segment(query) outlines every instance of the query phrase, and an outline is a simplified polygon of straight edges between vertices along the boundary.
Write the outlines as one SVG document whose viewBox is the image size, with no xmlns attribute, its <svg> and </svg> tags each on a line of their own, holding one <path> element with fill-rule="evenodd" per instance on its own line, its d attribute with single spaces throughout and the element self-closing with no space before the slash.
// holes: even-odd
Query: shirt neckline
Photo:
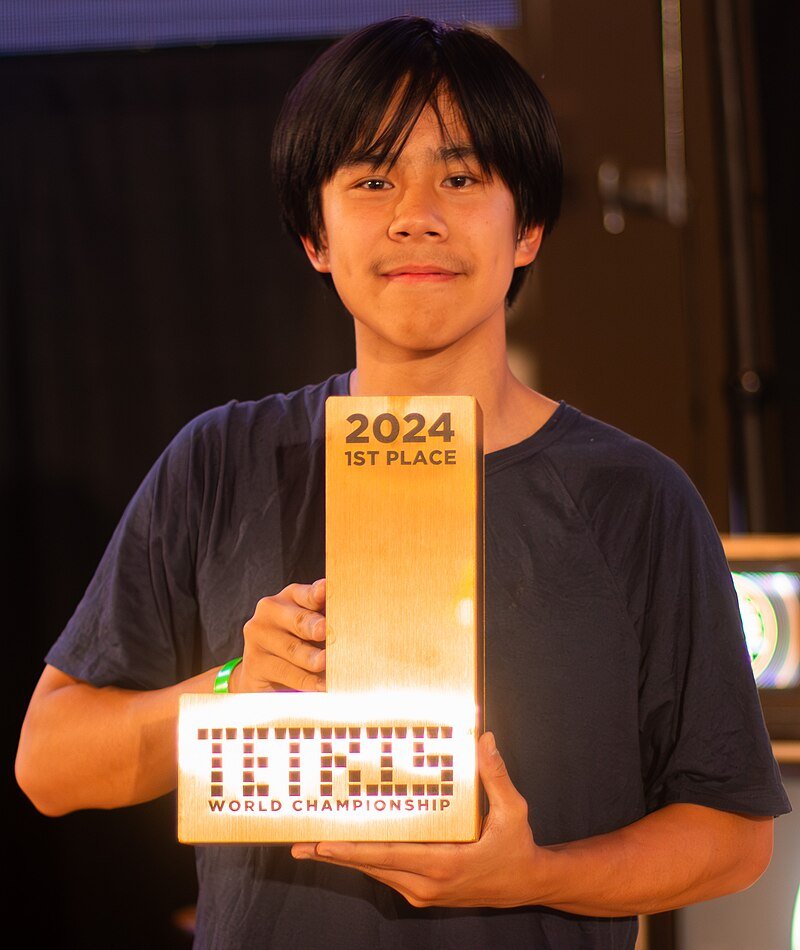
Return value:
<svg viewBox="0 0 800 950">
<path fill-rule="evenodd" d="M 538 430 L 519 442 L 494 451 L 485 455 L 485 475 L 490 474 L 515 463 L 520 460 L 536 454 L 564 435 L 581 416 L 578 410 L 561 400 L 553 413 Z M 337 395 L 350 395 L 350 379 L 353 369 L 339 377 L 334 388 Z"/>
<path fill-rule="evenodd" d="M 562 437 L 582 415 L 578 410 L 561 400 L 553 413 L 541 427 L 529 436 L 519 442 L 492 452 L 485 455 L 485 472 L 487 476 L 492 473 L 538 453 Z"/>
</svg>

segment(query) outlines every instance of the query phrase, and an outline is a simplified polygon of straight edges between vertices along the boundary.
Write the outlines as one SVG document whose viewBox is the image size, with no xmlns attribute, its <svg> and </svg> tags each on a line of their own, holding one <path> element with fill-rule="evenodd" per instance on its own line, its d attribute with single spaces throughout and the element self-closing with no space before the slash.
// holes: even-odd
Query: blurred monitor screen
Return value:
<svg viewBox="0 0 800 950">
<path fill-rule="evenodd" d="M 778 689 L 798 686 L 800 682 L 800 574 L 780 571 L 748 572 L 733 571 L 733 579 L 738 598 L 747 645 L 751 656 L 756 684 L 763 689 Z"/>
<path fill-rule="evenodd" d="M 800 740 L 800 537 L 784 535 L 743 535 L 722 537 L 739 603 L 743 625 L 766 723 L 772 739 L 780 740 Z"/>
<path fill-rule="evenodd" d="M 222 43 L 255 42 L 285 39 L 337 37 L 375 21 L 404 14 L 420 15 L 448 21 L 469 22 L 497 28 L 513 28 L 519 24 L 518 0 L 433 0 L 424 3 L 405 0 L 339 0 L 335 4 L 325 0 L 5 0 L 0 6 L 0 55 L 111 49 L 147 49 L 151 47 Z"/>
</svg>

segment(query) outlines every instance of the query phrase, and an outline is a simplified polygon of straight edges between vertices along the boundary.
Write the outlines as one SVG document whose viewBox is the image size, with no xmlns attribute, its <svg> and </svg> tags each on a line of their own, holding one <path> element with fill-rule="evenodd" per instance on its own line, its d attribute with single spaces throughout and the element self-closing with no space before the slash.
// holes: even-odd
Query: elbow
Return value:
<svg viewBox="0 0 800 950">
<path fill-rule="evenodd" d="M 35 758 L 27 748 L 24 742 L 20 742 L 15 762 L 15 775 L 17 783 L 22 791 L 40 813 L 48 817 L 57 817 L 67 814 L 71 809 L 58 800 L 58 796 L 53 794 L 54 790 L 47 780 L 48 770 L 36 765 Z"/>
<path fill-rule="evenodd" d="M 69 690 L 77 681 L 52 667 L 46 666 L 32 697 L 21 728 L 15 763 L 15 777 L 20 788 L 40 813 L 49 817 L 59 817 L 77 809 L 80 805 L 74 803 L 75 765 L 72 754 L 75 748 L 74 731 L 63 731 L 71 718 L 69 711 L 59 700 L 68 696 Z"/>
<path fill-rule="evenodd" d="M 737 878 L 735 891 L 741 891 L 750 887 L 757 882 L 767 869 L 771 860 L 773 849 L 773 818 L 748 818 L 747 823 L 747 834 L 743 836 L 741 843 L 740 857 L 737 862 L 736 873 Z"/>
<path fill-rule="evenodd" d="M 768 818 L 758 824 L 762 830 L 759 841 L 754 849 L 754 854 L 752 860 L 752 879 L 748 885 L 748 887 L 755 883 L 763 874 L 767 869 L 770 863 L 773 852 L 773 831 L 774 819 Z"/>
</svg>

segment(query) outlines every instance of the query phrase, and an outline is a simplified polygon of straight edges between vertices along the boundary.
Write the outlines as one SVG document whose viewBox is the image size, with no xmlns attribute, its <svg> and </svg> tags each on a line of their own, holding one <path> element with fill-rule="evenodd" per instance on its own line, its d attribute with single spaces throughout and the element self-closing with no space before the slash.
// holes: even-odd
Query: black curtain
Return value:
<svg viewBox="0 0 800 950">
<path fill-rule="evenodd" d="M 0 59 L 0 137 L 2 141 L 0 290 L 3 391 L 2 444 L 3 535 L 8 548 L 6 612 L 12 733 L 11 750 L 45 652 L 75 608 L 126 502 L 155 458 L 178 429 L 200 411 L 233 398 L 248 399 L 314 382 L 353 365 L 352 323 L 279 225 L 267 166 L 271 130 L 285 91 L 325 44 L 308 42 Z M 82 947 L 184 946 L 169 916 L 194 899 L 193 852 L 175 844 L 174 801 L 169 798 L 137 809 L 45 820 L 15 790 L 12 803 L 17 919 L 23 919 L 26 935 Z"/>
<path fill-rule="evenodd" d="M 765 194 L 757 197 L 764 202 L 766 223 L 769 294 L 772 339 L 775 357 L 774 375 L 766 380 L 768 405 L 775 407 L 778 433 L 767 445 L 769 463 L 780 468 L 781 478 L 771 480 L 782 487 L 782 498 L 772 501 L 779 515 L 771 526 L 773 531 L 800 533 L 800 320 L 798 316 L 797 264 L 800 253 L 800 232 L 797 226 L 800 203 L 800 141 L 795 117 L 797 96 L 796 39 L 800 30 L 800 7 L 796 4 L 773 4 L 752 2 L 758 72 L 758 86 L 765 183 Z"/>
</svg>

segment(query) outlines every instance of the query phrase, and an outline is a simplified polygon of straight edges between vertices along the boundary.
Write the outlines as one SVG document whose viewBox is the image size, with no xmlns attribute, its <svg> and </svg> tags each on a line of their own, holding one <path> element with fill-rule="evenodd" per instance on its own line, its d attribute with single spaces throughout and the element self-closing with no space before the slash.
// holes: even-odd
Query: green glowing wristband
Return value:
<svg viewBox="0 0 800 950">
<path fill-rule="evenodd" d="M 224 694 L 229 692 L 229 682 L 233 671 L 238 664 L 242 662 L 243 657 L 239 657 L 229 661 L 221 667 L 216 676 L 213 689 L 214 693 Z"/>
</svg>

